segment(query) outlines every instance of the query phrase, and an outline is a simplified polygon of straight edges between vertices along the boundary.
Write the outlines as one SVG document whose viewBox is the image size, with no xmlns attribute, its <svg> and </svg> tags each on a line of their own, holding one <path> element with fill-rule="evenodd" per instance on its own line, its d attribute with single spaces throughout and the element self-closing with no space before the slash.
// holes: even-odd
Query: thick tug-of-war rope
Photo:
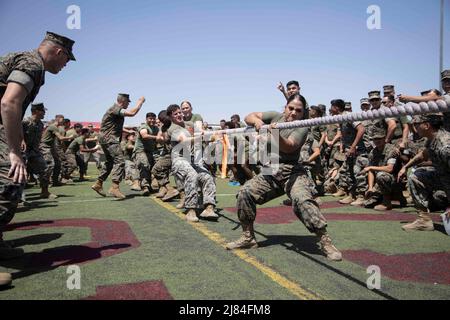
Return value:
<svg viewBox="0 0 450 320">
<path fill-rule="evenodd" d="M 315 126 L 319 125 L 340 124 L 346 122 L 350 122 L 368 120 L 372 120 L 381 118 L 398 117 L 409 115 L 415 115 L 440 112 L 450 112 L 450 97 L 444 97 L 444 100 L 433 101 L 417 103 L 410 102 L 403 105 L 389 108 L 383 107 L 379 109 L 360 112 L 349 113 L 342 115 L 331 116 L 281 123 L 276 124 L 275 128 L 280 129 L 286 129 Z M 252 127 L 246 127 L 244 128 L 231 129 L 212 131 L 205 131 L 202 135 L 209 136 L 215 134 L 230 134 L 251 133 L 257 131 Z M 270 125 L 264 125 L 261 129 L 268 129 Z M 196 135 L 200 135 L 202 133 L 196 133 Z"/>
</svg>

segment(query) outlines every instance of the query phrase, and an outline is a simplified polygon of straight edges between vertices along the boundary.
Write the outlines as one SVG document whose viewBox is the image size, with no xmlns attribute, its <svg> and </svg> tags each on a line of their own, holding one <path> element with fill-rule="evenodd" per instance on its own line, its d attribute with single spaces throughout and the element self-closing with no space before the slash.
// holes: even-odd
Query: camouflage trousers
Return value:
<svg viewBox="0 0 450 320">
<path fill-rule="evenodd" d="M 415 170 L 408 178 L 408 183 L 413 200 L 416 208 L 420 210 L 427 210 L 434 211 L 444 209 L 448 206 L 450 198 L 450 173 L 445 176 L 440 175 L 434 167 L 430 166 L 428 167 L 421 167 Z"/>
<path fill-rule="evenodd" d="M 75 154 L 73 152 L 67 151 L 65 155 L 65 156 L 67 163 L 67 169 L 66 173 L 68 177 L 69 176 L 77 169 L 78 166 L 80 176 L 82 176 L 86 174 L 87 166 L 86 168 L 84 160 L 83 158 L 79 153 Z"/>
<path fill-rule="evenodd" d="M 26 153 L 27 165 L 27 169 L 28 173 L 38 176 L 40 184 L 42 188 L 47 188 L 49 185 L 49 181 L 50 175 L 48 169 L 47 163 L 42 154 L 36 152 Z"/>
<path fill-rule="evenodd" d="M 289 164 L 280 164 L 279 170 L 273 175 L 264 175 L 261 173 L 245 183 L 238 192 L 237 203 L 238 216 L 240 221 L 245 224 L 252 223 L 256 217 L 256 204 L 260 205 L 265 203 L 286 193 L 288 197 L 292 200 L 292 207 L 295 214 L 304 224 L 309 231 L 313 233 L 328 226 L 326 220 L 320 211 L 318 204 L 314 199 L 315 191 L 315 187 L 313 181 L 309 178 L 307 173 L 301 166 Z"/>
<path fill-rule="evenodd" d="M 42 155 L 44 160 L 45 160 L 47 168 L 46 167 L 45 175 L 48 180 L 50 180 L 55 169 L 55 165 L 57 156 L 56 151 L 54 148 L 49 147 L 45 145 L 41 145 L 40 148 L 40 152 Z M 58 181 L 53 179 L 53 183 L 54 182 Z"/>
<path fill-rule="evenodd" d="M 101 143 L 102 148 L 105 156 L 106 161 L 103 165 L 102 169 L 98 178 L 101 181 L 105 181 L 111 173 L 112 176 L 112 181 L 116 183 L 120 183 L 124 177 L 125 172 L 124 167 L 125 169 L 125 162 L 122 150 L 119 143 L 112 142 L 114 143 Z"/>
<path fill-rule="evenodd" d="M 367 175 L 362 173 L 363 168 L 368 167 L 368 159 L 366 154 L 360 154 L 355 157 L 347 157 L 341 167 L 339 171 L 339 187 L 345 191 L 354 195 L 363 195 L 367 189 Z"/>
<path fill-rule="evenodd" d="M 132 160 L 130 160 L 126 159 L 125 162 L 124 170 L 125 174 L 125 179 L 134 181 L 139 179 L 139 174 L 137 170 L 135 162 Z"/>
<path fill-rule="evenodd" d="M 13 183 L 11 179 L 8 176 L 9 171 L 11 166 L 9 158 L 9 150 L 8 146 L 6 142 L 6 138 L 3 125 L 0 124 L 0 234 L 1 234 L 3 227 L 10 222 L 13 218 L 15 214 L 17 207 L 18 203 L 22 197 L 23 185 Z"/>
<path fill-rule="evenodd" d="M 93 158 L 96 164 L 96 166 L 99 170 L 101 167 L 100 154 L 97 150 L 96 152 L 85 152 L 81 153 L 86 167 L 87 169 L 89 161 Z"/>
<path fill-rule="evenodd" d="M 66 177 L 67 175 L 67 163 L 63 147 L 60 143 L 56 142 L 53 150 L 54 166 L 53 172 L 52 175 L 52 180 L 53 182 L 57 182 L 61 180 L 60 177 Z"/>
<path fill-rule="evenodd" d="M 152 153 L 142 152 L 136 152 L 134 155 L 134 161 L 136 165 L 137 169 L 139 173 L 139 178 L 141 186 L 150 188 L 151 182 L 151 173 L 154 162 L 153 154 Z"/>
<path fill-rule="evenodd" d="M 183 158 L 177 158 L 172 161 L 172 170 L 175 176 L 175 179 L 183 183 L 185 195 L 185 209 L 195 209 L 210 204 L 215 205 L 216 187 L 214 179 L 209 171 L 201 164 L 194 164 Z M 201 188 L 201 202 L 198 192 Z"/>
<path fill-rule="evenodd" d="M 157 160 L 155 164 L 152 169 L 152 173 L 156 180 L 157 180 L 159 187 L 165 186 L 169 183 L 169 179 L 170 171 L 172 166 L 172 162 L 170 153 L 168 153 L 168 154 L 160 156 Z"/>
</svg>

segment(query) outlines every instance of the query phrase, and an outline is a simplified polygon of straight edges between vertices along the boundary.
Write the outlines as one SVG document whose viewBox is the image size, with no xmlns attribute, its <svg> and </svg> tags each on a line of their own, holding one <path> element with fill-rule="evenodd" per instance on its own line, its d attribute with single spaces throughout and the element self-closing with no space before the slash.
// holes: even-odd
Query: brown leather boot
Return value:
<svg viewBox="0 0 450 320">
<path fill-rule="evenodd" d="M 159 190 L 159 192 L 154 196 L 157 198 L 163 198 L 167 192 L 168 191 L 166 187 L 167 186 L 162 186 Z"/>
<path fill-rule="evenodd" d="M 47 199 L 54 199 L 58 198 L 58 196 L 49 192 L 48 187 L 42 187 L 41 190 L 40 198 Z"/>
<path fill-rule="evenodd" d="M 185 204 L 185 193 L 186 192 L 182 191 L 180 193 L 180 201 L 178 205 L 176 205 L 177 210 L 178 209 L 180 209 L 184 208 Z"/>
<path fill-rule="evenodd" d="M 140 191 L 142 190 L 140 184 L 139 180 L 134 180 L 132 186 L 131 185 L 131 190 L 136 191 Z"/>
<path fill-rule="evenodd" d="M 391 210 L 393 207 L 391 201 L 391 197 L 386 195 L 383 195 L 383 202 L 380 204 L 374 207 L 374 210 L 380 211 L 384 211 Z"/>
<path fill-rule="evenodd" d="M 7 273 L 0 272 L 0 288 L 10 286 L 12 282 L 12 278 L 11 274 Z"/>
<path fill-rule="evenodd" d="M 342 189 L 337 189 L 339 190 L 335 193 L 331 195 L 334 197 L 338 197 L 345 196 L 346 194 L 346 192 Z"/>
<path fill-rule="evenodd" d="M 104 197 L 106 197 L 106 194 L 103 189 L 103 181 L 99 180 L 96 181 L 96 183 L 90 187 L 100 195 Z"/>
<path fill-rule="evenodd" d="M 332 261 L 341 261 L 342 259 L 342 255 L 340 251 L 334 246 L 331 239 L 326 230 L 327 229 L 324 229 L 320 230 L 316 233 L 319 239 L 319 247 L 322 252 L 326 255 L 327 259 L 331 260 Z"/>
<path fill-rule="evenodd" d="M 216 212 L 215 214 L 214 208 L 214 205 L 210 204 L 203 210 L 203 211 L 200 215 L 201 218 L 210 219 L 218 219 L 219 217 Z"/>
<path fill-rule="evenodd" d="M 162 199 L 162 201 L 169 201 L 173 199 L 179 195 L 181 193 L 178 190 L 169 185 L 167 185 L 167 193 L 165 195 Z"/>
<path fill-rule="evenodd" d="M 194 209 L 189 209 L 186 215 L 186 220 L 190 222 L 198 222 L 199 220 Z"/>
<path fill-rule="evenodd" d="M 434 225 L 431 216 L 428 212 L 423 212 L 423 211 L 418 213 L 418 218 L 413 222 L 402 226 L 402 229 L 406 231 L 433 231 L 434 229 Z"/>
<path fill-rule="evenodd" d="M 238 240 L 230 242 L 226 244 L 226 250 L 243 249 L 250 249 L 259 247 L 254 234 L 253 223 L 242 223 L 241 221 L 243 230 L 241 237 Z"/>
<path fill-rule="evenodd" d="M 124 199 L 127 197 L 120 191 L 119 187 L 119 183 L 115 182 L 113 182 L 111 187 L 108 192 L 108 193 L 112 195 L 116 198 L 120 199 Z"/>
</svg>

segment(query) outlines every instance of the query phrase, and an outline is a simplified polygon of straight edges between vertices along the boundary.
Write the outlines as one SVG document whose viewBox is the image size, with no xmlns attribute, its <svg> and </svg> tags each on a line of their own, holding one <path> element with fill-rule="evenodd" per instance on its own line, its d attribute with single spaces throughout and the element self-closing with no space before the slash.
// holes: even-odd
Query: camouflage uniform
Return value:
<svg viewBox="0 0 450 320">
<path fill-rule="evenodd" d="M 288 154 L 279 151 L 279 167 L 273 175 L 264 175 L 264 169 L 271 170 L 270 165 L 266 165 L 262 172 L 250 180 L 239 190 L 237 202 L 238 214 L 239 220 L 244 224 L 251 224 L 255 220 L 256 214 L 256 205 L 265 203 L 286 193 L 292 201 L 292 206 L 295 213 L 299 218 L 311 232 L 315 232 L 326 227 L 327 223 L 320 211 L 317 202 L 312 198 L 315 194 L 315 187 L 313 182 L 308 176 L 307 172 L 303 166 L 299 164 L 300 156 L 300 148 L 295 152 Z M 307 137 L 308 129 L 304 128 L 298 128 L 294 129 L 284 129 L 279 131 L 280 136 L 287 139 L 291 137 L 303 145 Z M 284 115 L 276 112 L 263 112 L 263 121 L 267 124 L 275 122 L 285 122 Z"/>
<path fill-rule="evenodd" d="M 172 171 L 176 179 L 183 184 L 185 195 L 185 203 L 184 207 L 187 209 L 195 209 L 200 206 L 213 205 L 215 206 L 216 186 L 213 178 L 210 172 L 205 168 L 202 160 L 194 162 L 192 148 L 188 147 L 185 154 L 181 155 L 180 151 L 181 143 L 178 142 L 178 139 L 181 134 L 187 137 L 191 137 L 191 133 L 186 128 L 173 123 L 168 130 L 168 134 L 171 140 L 172 149 L 171 153 L 172 163 Z M 202 198 L 200 202 L 198 191 L 199 186 L 201 189 Z"/>
<path fill-rule="evenodd" d="M 428 209 L 438 209 L 435 207 L 446 207 L 450 198 L 450 133 L 445 130 L 439 130 L 436 135 L 435 139 L 427 142 L 426 147 L 429 157 L 433 165 L 432 167 L 421 167 L 417 169 L 409 176 L 408 181 L 412 197 L 417 208 L 425 211 Z"/>
<path fill-rule="evenodd" d="M 125 173 L 125 179 L 134 181 L 139 179 L 139 175 L 136 168 L 136 165 L 132 158 L 134 146 L 135 145 L 132 145 L 130 141 L 122 141 L 120 145 L 124 156 L 125 165 L 124 169 Z M 133 148 L 128 148 L 132 146 L 133 146 Z"/>
<path fill-rule="evenodd" d="M 41 139 L 44 128 L 44 126 L 41 120 L 36 120 L 32 116 L 22 121 L 22 126 L 24 135 L 24 139 L 26 146 L 26 151 L 25 156 L 27 160 L 27 169 L 30 174 L 38 175 L 41 187 L 47 188 L 49 184 L 49 177 L 47 168 L 47 164 L 42 154 L 39 149 Z"/>
<path fill-rule="evenodd" d="M 324 158 L 326 166 L 329 169 L 340 166 L 340 164 L 336 162 L 335 155 L 340 152 L 339 143 L 337 142 L 331 147 L 329 147 L 329 146 L 325 144 L 324 153 Z M 339 125 L 337 124 L 331 124 L 326 127 L 327 140 L 331 141 L 334 139 L 339 129 Z"/>
<path fill-rule="evenodd" d="M 85 136 L 79 136 L 72 141 L 68 147 L 65 154 L 67 162 L 67 175 L 70 176 L 76 169 L 78 165 L 79 171 L 80 176 L 84 176 L 86 172 L 86 168 L 84 160 L 80 153 L 80 146 L 83 145 L 86 149 L 85 140 Z"/>
<path fill-rule="evenodd" d="M 45 81 L 45 72 L 43 59 L 37 50 L 28 52 L 12 53 L 0 58 L 0 102 L 3 97 L 9 82 L 15 82 L 23 85 L 27 91 L 27 95 L 22 105 L 22 119 L 26 111 L 27 106 L 34 100 Z M 3 122 L 0 114 L 0 234 L 1 232 L 1 227 L 7 224 L 14 216 L 18 201 L 21 199 L 22 185 L 11 182 L 13 181 L 7 176 L 10 169 L 9 150 L 4 129 Z"/>
<path fill-rule="evenodd" d="M 309 158 L 313 153 L 315 148 L 319 148 L 319 143 L 315 140 L 312 132 L 310 132 L 307 137 L 305 142 L 302 146 L 300 150 L 300 157 L 299 162 L 303 167 L 311 179 L 315 184 L 314 196 L 318 196 L 318 190 L 316 181 L 321 171 L 320 157 L 311 163 L 307 162 Z"/>
<path fill-rule="evenodd" d="M 99 170 L 101 167 L 100 154 L 98 150 L 94 152 L 85 152 L 80 154 L 82 154 L 86 169 L 88 167 L 88 163 L 93 157 L 96 164 L 96 166 Z M 97 141 L 92 141 L 86 142 L 86 144 L 87 148 L 91 149 L 95 148 L 98 144 L 98 140 Z M 89 137 L 90 138 L 98 138 L 98 133 L 94 132 L 92 132 Z"/>
<path fill-rule="evenodd" d="M 118 183 L 124 178 L 124 171 L 125 163 L 123 153 L 120 146 L 122 134 L 124 119 L 122 108 L 119 105 L 115 104 L 110 108 L 109 108 L 103 117 L 100 130 L 99 141 L 104 153 L 106 160 L 99 175 L 98 180 L 102 182 L 106 180 L 110 173 L 112 173 L 112 181 Z"/>
<path fill-rule="evenodd" d="M 443 127 L 446 131 L 450 132 L 450 111 L 443 113 Z M 446 93 L 442 96 L 445 98 L 450 99 L 450 93 Z M 446 70 L 448 76 L 450 73 L 450 71 L 448 70 Z"/>
<path fill-rule="evenodd" d="M 386 144 L 383 150 L 381 151 L 375 148 L 370 152 L 369 157 L 369 166 L 373 166 L 380 167 L 390 165 L 395 165 L 398 157 L 400 153 L 396 146 L 392 144 Z M 388 173 L 383 171 L 377 171 L 375 177 L 375 187 L 376 191 L 374 196 L 378 197 L 382 195 L 390 195 L 396 191 L 401 190 L 396 181 L 396 174 L 398 170 L 397 170 L 392 173 Z"/>
<path fill-rule="evenodd" d="M 357 195 L 363 195 L 367 188 L 366 175 L 362 174 L 362 169 L 367 166 L 368 162 L 367 155 L 363 139 L 361 139 L 356 149 L 356 155 L 353 157 L 346 157 L 344 162 L 339 171 L 339 187 L 345 191 Z M 345 152 L 347 152 L 356 137 L 356 128 L 360 125 L 364 125 L 359 121 L 352 122 L 348 122 L 340 124 L 340 129 L 342 133 L 342 138 L 341 138 Z"/>
<path fill-rule="evenodd" d="M 52 178 L 53 183 L 58 182 L 59 173 L 54 173 L 57 169 L 55 168 L 59 165 L 60 167 L 60 162 L 58 154 L 56 150 L 56 140 L 58 140 L 54 132 L 58 132 L 58 127 L 54 124 L 50 124 L 45 130 L 42 137 L 40 145 L 40 151 L 47 165 L 47 169 L 45 175 L 49 180 L 53 173 L 53 180 Z"/>
<path fill-rule="evenodd" d="M 154 159 L 153 154 L 156 149 L 156 140 L 154 139 L 146 140 L 142 138 L 140 133 L 142 130 L 146 130 L 148 134 L 156 136 L 158 134 L 159 128 L 155 126 L 151 127 L 147 124 L 143 124 L 138 130 L 136 141 L 133 153 L 133 158 L 139 172 L 141 187 L 145 187 L 150 188 L 151 182 L 151 174 L 152 168 L 155 162 Z"/>
</svg>

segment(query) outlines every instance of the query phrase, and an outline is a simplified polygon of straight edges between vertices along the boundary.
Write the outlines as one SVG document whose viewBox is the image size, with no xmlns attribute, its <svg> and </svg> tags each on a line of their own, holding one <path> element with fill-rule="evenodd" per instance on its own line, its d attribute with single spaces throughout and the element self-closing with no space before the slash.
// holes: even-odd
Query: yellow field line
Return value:
<svg viewBox="0 0 450 320">
<path fill-rule="evenodd" d="M 269 267 L 265 265 L 249 254 L 244 250 L 232 250 L 231 252 L 244 261 L 250 264 L 281 286 L 285 288 L 298 298 L 304 300 L 322 300 L 324 298 L 303 288 L 296 283 L 288 279 Z M 204 223 L 189 223 L 190 225 L 210 239 L 224 248 L 227 241 L 219 234 L 208 229 Z M 171 205 L 156 198 L 152 198 L 156 203 L 173 213 L 181 219 L 185 220 L 185 216 L 182 212 Z"/>
</svg>

